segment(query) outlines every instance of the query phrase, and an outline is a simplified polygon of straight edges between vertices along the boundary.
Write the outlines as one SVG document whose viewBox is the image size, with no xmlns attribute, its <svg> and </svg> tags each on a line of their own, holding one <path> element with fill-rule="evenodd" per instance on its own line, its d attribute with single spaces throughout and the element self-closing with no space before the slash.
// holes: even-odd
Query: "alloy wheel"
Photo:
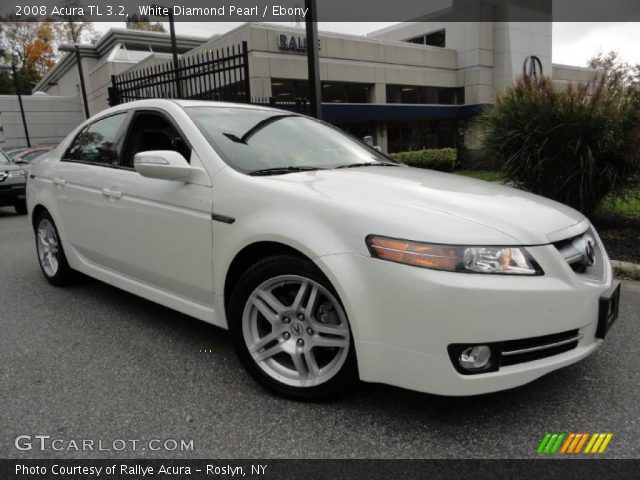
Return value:
<svg viewBox="0 0 640 480">
<path fill-rule="evenodd" d="M 266 280 L 253 291 L 246 302 L 242 319 L 243 336 L 249 353 L 257 365 L 274 380 L 295 387 L 312 387 L 327 382 L 337 374 L 346 361 L 350 346 L 350 332 L 346 314 L 337 299 L 322 285 L 311 279 L 294 275 L 283 275 Z"/>
<path fill-rule="evenodd" d="M 58 238 L 52 223 L 48 219 L 44 218 L 40 222 L 38 226 L 37 237 L 37 246 L 39 261 L 42 268 L 48 277 L 52 277 L 56 275 L 60 264 L 60 254 Z"/>
</svg>

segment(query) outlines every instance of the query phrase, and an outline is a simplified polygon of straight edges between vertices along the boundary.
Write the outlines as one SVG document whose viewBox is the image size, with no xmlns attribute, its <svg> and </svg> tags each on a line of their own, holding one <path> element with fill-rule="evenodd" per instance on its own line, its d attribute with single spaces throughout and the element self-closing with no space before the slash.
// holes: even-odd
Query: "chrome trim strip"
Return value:
<svg viewBox="0 0 640 480">
<path fill-rule="evenodd" d="M 574 342 L 578 341 L 584 337 L 583 333 L 577 336 L 569 339 L 554 343 L 550 344 L 544 345 L 523 349 L 508 351 L 503 351 L 502 354 L 504 356 L 510 356 L 520 354 L 527 353 L 544 350 L 568 344 Z"/>
</svg>

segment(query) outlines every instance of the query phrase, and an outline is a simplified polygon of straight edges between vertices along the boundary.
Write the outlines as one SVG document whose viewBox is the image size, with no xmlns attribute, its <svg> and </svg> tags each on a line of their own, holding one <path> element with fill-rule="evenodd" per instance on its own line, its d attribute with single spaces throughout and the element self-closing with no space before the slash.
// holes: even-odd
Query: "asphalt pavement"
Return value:
<svg viewBox="0 0 640 480">
<path fill-rule="evenodd" d="M 338 401 L 317 404 L 299 403 L 274 397 L 251 380 L 237 361 L 227 332 L 88 278 L 68 288 L 56 288 L 46 283 L 37 264 L 33 233 L 26 216 L 16 216 L 11 208 L 0 208 L 0 458 L 364 458 L 532 458 L 544 432 L 613 432 L 605 457 L 640 458 L 640 283 L 624 282 L 620 316 L 608 336 L 604 347 L 588 359 L 519 388 L 495 394 L 463 398 L 433 396 L 375 384 L 362 384 Z M 143 449 L 150 439 L 167 440 L 193 440 L 193 449 L 182 451 L 169 441 L 171 451 Z M 61 450 L 41 449 L 34 435 L 48 435 Z M 121 451 L 115 440 L 138 440 L 136 451 L 129 447 Z M 94 440 L 94 450 L 82 450 L 81 440 Z M 15 438 L 25 434 L 18 442 L 25 451 L 15 448 Z M 100 440 L 110 450 L 96 450 Z"/>
</svg>

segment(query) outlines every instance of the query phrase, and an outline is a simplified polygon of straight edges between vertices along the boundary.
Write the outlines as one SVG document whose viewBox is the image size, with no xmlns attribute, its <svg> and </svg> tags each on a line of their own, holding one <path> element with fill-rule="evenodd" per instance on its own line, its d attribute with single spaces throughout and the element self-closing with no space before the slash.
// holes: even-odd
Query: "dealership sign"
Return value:
<svg viewBox="0 0 640 480">
<path fill-rule="evenodd" d="M 289 35 L 282 34 L 278 36 L 278 48 L 282 50 L 297 51 L 302 52 L 306 51 L 307 47 L 306 37 L 303 36 Z"/>
</svg>

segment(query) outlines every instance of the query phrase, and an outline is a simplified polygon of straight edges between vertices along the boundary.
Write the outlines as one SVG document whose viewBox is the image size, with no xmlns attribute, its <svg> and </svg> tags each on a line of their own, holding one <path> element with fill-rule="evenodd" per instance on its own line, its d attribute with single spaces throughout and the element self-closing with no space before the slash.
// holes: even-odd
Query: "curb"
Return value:
<svg viewBox="0 0 640 480">
<path fill-rule="evenodd" d="M 625 278 L 633 280 L 640 280 L 640 264 L 637 264 L 623 261 L 611 260 L 611 264 L 616 274 Z"/>
</svg>

